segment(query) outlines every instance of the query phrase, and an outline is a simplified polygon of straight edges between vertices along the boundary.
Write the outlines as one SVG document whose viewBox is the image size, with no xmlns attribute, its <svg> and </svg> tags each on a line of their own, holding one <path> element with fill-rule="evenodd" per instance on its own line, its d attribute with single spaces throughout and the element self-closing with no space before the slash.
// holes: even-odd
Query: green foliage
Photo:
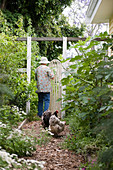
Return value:
<svg viewBox="0 0 113 170">
<path fill-rule="evenodd" d="M 25 32 L 24 25 L 24 21 L 23 16 L 16 14 L 12 16 L 11 12 L 5 11 L 4 12 L 0 11 L 0 16 L 1 22 L 2 32 L 0 35 L 0 47 L 1 71 L 2 69 L 1 76 L 1 83 L 3 88 L 1 90 L 1 97 L 4 105 L 5 104 L 15 105 L 17 106 L 25 111 L 26 107 L 26 103 L 28 99 L 28 95 L 30 92 L 31 109 L 31 113 L 30 113 L 33 117 L 36 115 L 37 111 L 37 104 L 38 98 L 35 92 L 36 90 L 36 85 L 34 73 L 36 68 L 37 64 L 35 60 L 36 56 L 39 60 L 40 56 L 38 54 L 41 52 L 43 55 L 43 52 L 48 55 L 50 60 L 55 57 L 54 55 L 58 56 L 62 52 L 62 48 L 56 48 L 56 42 L 52 42 L 48 44 L 46 41 L 47 47 L 44 43 L 44 48 L 41 47 L 39 51 L 39 49 L 40 43 L 34 42 L 32 42 L 32 56 L 31 77 L 31 84 L 27 85 L 27 80 L 26 73 L 22 72 L 22 73 L 18 72 L 18 68 L 26 68 L 26 59 L 27 51 L 26 42 L 16 41 L 18 35 L 19 37 L 23 36 L 27 36 L 32 34 L 32 36 L 37 36 L 34 34 L 34 30 L 32 27 L 32 21 L 29 17 L 28 22 L 27 29 L 28 33 Z M 71 28 L 64 18 L 59 21 L 61 25 L 64 24 L 64 28 L 60 28 L 57 24 L 55 27 L 56 31 L 58 29 L 57 33 L 55 32 L 51 34 L 52 37 L 54 33 L 55 35 L 61 36 L 60 32 L 63 32 L 63 36 L 67 36 L 65 34 L 65 26 L 68 27 L 71 32 Z M 79 34 L 80 36 L 83 29 L 75 31 L 75 35 L 74 32 L 75 28 L 73 27 L 72 31 L 75 36 Z M 58 46 L 61 45 L 62 47 L 62 42 L 58 42 Z M 49 51 L 43 49 L 46 47 L 47 48 L 49 47 Z M 67 33 L 67 29 L 66 27 L 66 31 Z M 12 36 L 15 35 L 17 36 Z"/>
<path fill-rule="evenodd" d="M 65 100 L 65 104 L 69 110 L 69 108 L 71 109 L 74 105 L 75 110 L 71 110 L 71 113 L 78 112 L 77 116 L 78 116 L 79 119 L 82 119 L 82 123 L 85 125 L 89 125 L 89 127 L 94 126 L 95 126 L 96 120 L 106 115 L 111 112 L 113 104 L 112 100 L 110 100 L 113 93 L 110 87 L 108 86 L 112 85 L 112 78 L 113 80 L 112 73 L 112 62 L 110 58 L 106 55 L 106 51 L 103 47 L 103 49 L 91 50 L 92 47 L 99 42 L 91 41 L 87 47 L 81 47 L 81 45 L 86 45 L 84 44 L 88 41 L 86 39 L 86 42 L 81 42 L 74 47 L 78 47 L 81 53 L 81 56 L 76 56 L 74 57 L 76 58 L 70 59 L 71 64 L 66 72 L 66 78 L 62 79 L 62 83 L 63 85 L 67 85 L 65 90 L 66 92 Z M 95 124 L 90 125 L 90 120 L 95 122 L 93 123 Z M 107 61 L 102 59 L 105 57 L 109 60 Z M 73 66 L 77 67 L 76 68 L 76 73 L 75 71 L 75 67 L 73 70 Z"/>
<path fill-rule="evenodd" d="M 13 86 L 13 82 L 12 84 L 11 82 L 13 76 L 14 78 L 17 73 L 18 75 L 17 70 L 18 69 L 21 65 L 20 63 L 20 66 L 19 65 L 20 62 L 21 64 L 21 59 L 24 58 L 25 58 L 24 50 L 25 48 L 25 43 L 20 43 L 19 45 L 19 43 L 15 41 L 16 37 L 10 37 L 4 33 L 1 33 L 0 36 L 0 51 L 1 67 L 1 83 L 3 87 L 2 88 L 5 93 L 9 96 L 8 94 L 10 94 L 12 90 L 9 90 L 9 93 L 8 91 L 9 87 L 11 87 Z M 3 99 L 5 97 L 3 93 L 1 94 Z M 7 33 L 11 31 L 7 30 Z M 23 52 L 22 50 L 23 48 Z M 6 87 L 8 88 L 5 88 Z"/>
<path fill-rule="evenodd" d="M 42 37 L 76 37 L 81 36 L 83 35 L 84 27 L 83 25 L 81 28 L 78 28 L 74 26 L 70 26 L 68 22 L 67 22 L 65 17 L 62 14 L 61 16 L 56 22 L 56 20 L 49 26 L 44 27 L 45 30 L 37 34 L 40 35 Z M 58 58 L 59 55 L 62 54 L 63 48 L 63 42 L 54 42 L 56 41 L 49 42 L 45 41 L 47 42 L 39 42 L 40 54 L 44 56 L 47 56 L 50 61 L 53 59 Z M 67 46 L 68 49 L 70 47 L 70 43 L 68 41 Z M 48 28 L 50 28 L 49 32 L 48 33 Z"/>
<path fill-rule="evenodd" d="M 9 152 L 10 153 L 14 153 L 16 154 L 20 157 L 24 156 L 28 156 L 32 155 L 32 154 L 36 149 L 36 142 L 30 137 L 23 135 L 18 135 L 18 132 L 14 134 L 11 138 L 10 140 L 9 138 L 5 144 L 5 150 Z"/>
<path fill-rule="evenodd" d="M 0 130 L 1 134 L 0 137 L 0 141 L 1 147 L 11 154 L 14 153 L 12 154 L 17 154 L 19 157 L 31 155 L 36 149 L 36 142 L 34 138 L 27 136 L 23 133 L 22 132 L 22 131 L 15 129 L 17 130 L 12 130 L 11 127 L 1 123 L 0 126 Z"/>
<path fill-rule="evenodd" d="M 76 115 L 71 115 L 70 117 L 69 124 L 70 132 L 68 136 L 66 136 L 65 141 L 63 145 L 63 147 L 66 147 L 77 152 L 77 153 L 81 153 L 85 158 L 87 162 L 87 156 L 89 155 L 96 154 L 96 152 L 98 152 L 105 144 L 105 135 L 103 133 L 99 134 L 96 136 L 93 134 L 92 135 L 92 131 L 90 131 L 86 133 L 87 129 L 87 128 L 88 127 L 84 128 L 80 126 L 80 121 L 76 116 L 77 113 L 74 114 Z"/>
<path fill-rule="evenodd" d="M 113 146 L 112 146 L 108 148 L 104 148 L 100 154 L 99 157 L 99 162 L 101 162 L 102 163 L 104 168 L 102 169 L 106 170 L 104 169 L 111 170 L 112 170 L 113 166 Z"/>
<path fill-rule="evenodd" d="M 61 0 L 63 1 L 58 0 L 40 1 L 42 0 L 38 1 L 38 0 L 30 2 L 32 1 L 28 0 L 30 1 L 24 0 L 25 1 L 19 0 L 16 4 L 14 0 L 9 1 L 7 0 L 4 2 L 4 6 L 3 7 L 3 2 L 1 2 L 1 8 L 4 12 L 7 17 L 12 24 L 14 23 L 16 19 L 14 18 L 20 15 L 23 15 L 24 19 L 24 25 L 26 28 L 27 30 L 28 19 L 30 18 L 32 22 L 34 28 L 39 32 L 39 31 L 44 30 L 44 28 L 42 29 L 40 28 L 44 26 L 49 26 L 49 22 L 50 23 L 56 18 L 58 18 L 61 13 L 66 6 L 70 6 L 72 1 L 73 0 Z M 12 15 L 9 15 L 9 12 L 6 12 L 6 10 L 10 11 L 15 17 L 12 17 Z"/>
<path fill-rule="evenodd" d="M 17 169 L 28 169 L 28 168 L 32 170 L 36 169 L 41 170 L 41 165 L 42 167 L 43 163 L 33 160 L 27 160 L 23 158 L 18 158 L 18 156 L 14 154 L 11 154 L 11 155 L 4 150 L 2 151 L 1 149 L 1 154 L 3 154 L 4 154 L 1 158 L 1 155 L 0 156 L 0 165 L 1 169 L 9 170 L 10 168 L 10 170 Z"/>
<path fill-rule="evenodd" d="M 13 98 L 13 95 L 9 87 L 5 84 L 0 83 L 0 97 L 1 95 L 0 102 L 1 107 L 2 105 L 7 103 L 7 96 L 11 98 Z"/>
<path fill-rule="evenodd" d="M 68 68 L 65 73 L 66 73 L 66 77 L 62 79 L 62 84 L 66 86 L 65 90 L 66 94 L 64 97 L 64 101 L 65 105 L 63 110 L 66 110 L 66 115 L 72 115 L 72 119 L 70 116 L 69 126 L 70 124 L 70 135 L 67 141 L 71 140 L 67 142 L 69 146 L 67 147 L 73 147 L 70 149 L 76 150 L 83 153 L 90 154 L 95 152 L 99 150 L 105 146 L 107 146 L 108 152 L 106 150 L 105 154 L 109 152 L 109 148 L 113 145 L 113 141 L 109 138 L 107 134 L 113 134 L 110 130 L 113 125 L 112 123 L 113 119 L 112 115 L 113 101 L 112 99 L 113 93 L 111 86 L 113 85 L 113 74 L 112 63 L 113 65 L 112 57 L 107 56 L 107 51 L 108 47 L 112 47 L 112 38 L 110 39 L 106 33 L 98 35 L 99 37 L 108 39 L 101 45 L 99 44 L 101 43 L 89 38 L 85 42 L 80 41 L 76 44 L 74 48 L 76 48 L 79 52 L 79 54 L 73 58 L 69 59 L 70 63 Z M 111 165 L 112 159 L 109 158 L 109 168 Z M 73 135 L 77 137 L 75 139 Z M 71 141 L 73 144 L 71 146 Z M 98 133 L 97 130 L 95 130 L 98 129 Z M 104 156 L 104 151 L 103 154 Z M 107 168 L 107 163 L 106 166 Z"/>
<path fill-rule="evenodd" d="M 15 126 L 16 127 L 19 122 L 23 121 L 26 117 L 27 115 L 26 114 L 22 109 L 21 107 L 20 109 L 16 106 L 11 106 L 3 105 L 0 109 L 0 115 L 1 113 L 0 121 L 1 119 L 2 123 L 9 124 L 11 126 Z"/>
<path fill-rule="evenodd" d="M 15 34 L 21 36 L 27 36 L 23 28 L 23 21 L 22 17 L 18 20 L 16 24 L 19 27 L 17 28 L 13 30 L 13 29 L 12 25 L 9 26 L 8 22 L 5 18 L 5 24 L 4 21 L 4 16 L 2 12 L 1 13 L 1 24 L 3 24 L 2 30 L 3 32 L 4 33 L 0 33 L 0 50 L 1 70 L 1 76 L 0 74 L 1 80 L 0 78 L 1 88 L 0 93 L 2 101 L 2 104 L 6 104 L 15 105 L 21 108 L 25 111 L 26 107 L 26 103 L 28 99 L 28 94 L 31 93 L 31 97 L 30 95 L 32 108 L 31 111 L 32 113 L 36 112 L 37 108 L 37 101 L 38 99 L 35 93 L 36 87 L 35 88 L 36 85 L 34 72 L 37 65 L 35 59 L 38 53 L 38 51 L 37 42 L 33 42 L 32 45 L 32 59 L 31 66 L 32 64 L 31 75 L 31 84 L 28 85 L 27 81 L 27 77 L 26 73 L 22 72 L 18 72 L 19 67 L 20 68 L 26 68 L 26 63 L 27 49 L 26 42 L 24 42 L 16 41 L 17 37 L 16 36 L 12 36 L 13 34 L 12 30 L 15 31 Z M 29 28 L 29 32 L 32 32 L 31 24 L 27 27 Z"/>
<path fill-rule="evenodd" d="M 0 168 L 3 169 L 7 170 L 12 169 L 10 170 L 17 169 L 28 169 L 32 170 L 36 169 L 40 170 L 42 169 L 41 167 L 43 166 L 44 162 L 33 160 L 26 159 L 22 158 L 17 158 L 19 157 L 15 154 L 10 154 L 4 150 L 0 149 Z"/>
<path fill-rule="evenodd" d="M 4 19 L 1 23 L 2 31 L 3 32 L 7 33 L 7 30 L 10 30 L 12 35 L 14 35 L 21 36 L 18 32 L 18 28 L 20 28 L 22 33 L 23 33 L 23 37 L 27 35 L 23 32 L 25 31 L 29 36 L 36 37 L 76 37 L 81 36 L 83 35 L 84 25 L 80 28 L 74 26 L 70 26 L 66 19 L 62 13 L 62 12 L 67 5 L 71 5 L 72 0 L 66 1 L 58 1 L 60 0 L 54 1 L 33 1 L 32 3 L 25 0 L 24 1 L 24 2 L 20 0 L 20 1 L 16 3 L 11 0 L 10 2 L 6 1 L 5 0 L 6 5 L 2 10 L 1 14 Z M 53 41 L 49 42 L 45 41 L 38 43 L 39 49 L 39 53 L 37 53 L 42 55 L 40 56 L 47 56 L 47 57 L 50 61 L 53 59 L 58 58 L 59 55 L 62 54 L 62 42 L 57 42 Z M 21 25 L 21 20 L 23 21 L 23 25 Z M 70 46 L 69 42 L 68 44 L 68 48 Z"/>
<path fill-rule="evenodd" d="M 3 168 L 7 167 L 8 164 L 5 160 L 4 162 L 0 156 L 0 167 Z"/>
</svg>

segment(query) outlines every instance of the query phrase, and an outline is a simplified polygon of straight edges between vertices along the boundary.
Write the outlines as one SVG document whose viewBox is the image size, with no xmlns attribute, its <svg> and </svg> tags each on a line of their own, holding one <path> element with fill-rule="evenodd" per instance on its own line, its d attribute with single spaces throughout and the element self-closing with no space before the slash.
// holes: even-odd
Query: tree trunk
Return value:
<svg viewBox="0 0 113 170">
<path fill-rule="evenodd" d="M 8 0 L 3 0 L 1 5 L 1 9 L 4 10 L 6 7 L 6 1 Z"/>
</svg>

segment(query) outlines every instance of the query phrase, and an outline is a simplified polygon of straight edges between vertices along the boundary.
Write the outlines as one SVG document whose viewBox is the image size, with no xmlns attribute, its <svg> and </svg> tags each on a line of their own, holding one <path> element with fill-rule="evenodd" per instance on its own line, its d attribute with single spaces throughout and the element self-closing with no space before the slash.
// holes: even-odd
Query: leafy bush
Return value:
<svg viewBox="0 0 113 170">
<path fill-rule="evenodd" d="M 36 42 L 32 42 L 32 59 L 31 66 L 32 64 L 31 71 L 31 84 L 28 85 L 27 80 L 27 76 L 25 72 L 19 72 L 18 69 L 21 68 L 26 68 L 26 66 L 27 46 L 26 41 L 20 42 L 22 41 L 16 41 L 17 37 L 27 36 L 32 34 L 35 35 L 30 22 L 29 23 L 28 29 L 29 33 L 25 33 L 23 26 L 23 20 L 22 15 L 15 24 L 16 24 L 16 28 L 13 28 L 13 25 L 9 24 L 9 23 L 2 12 L 0 10 L 0 20 L 2 27 L 2 31 L 0 34 L 0 52 L 1 68 L 1 72 L 0 77 L 1 75 L 1 82 L 0 80 L 1 85 L 0 96 L 1 94 L 2 103 L 1 101 L 2 104 L 15 105 L 21 108 L 25 111 L 26 109 L 26 103 L 28 99 L 28 95 L 30 92 L 31 106 L 31 111 L 32 113 L 37 112 L 37 103 L 38 99 L 36 94 L 35 92 L 36 88 L 35 75 L 34 76 L 35 69 L 37 65 L 35 59 L 38 54 L 39 49 L 37 44 L 39 44 Z"/>
<path fill-rule="evenodd" d="M 34 138 L 27 136 L 21 131 L 17 129 L 13 130 L 12 129 L 11 127 L 5 124 L 2 124 L 1 122 L 0 127 L 0 133 L 1 133 L 0 137 L 0 141 L 1 147 L 11 154 L 16 154 L 20 157 L 25 156 L 32 155 L 33 151 L 37 150 L 36 149 L 36 142 L 35 138 Z"/>
<path fill-rule="evenodd" d="M 46 163 L 43 161 L 29 160 L 29 159 L 27 160 L 23 158 L 17 158 L 19 157 L 15 154 L 10 154 L 4 150 L 3 151 L 0 147 L 0 168 L 3 169 L 9 170 L 10 169 L 29 169 L 34 170 L 35 168 L 40 170 L 41 169 L 45 166 L 42 166 Z"/>
<path fill-rule="evenodd" d="M 0 108 L 0 111 L 1 115 L 0 119 L 2 122 L 3 123 L 9 124 L 10 125 L 17 126 L 19 122 L 23 121 L 26 117 L 27 115 L 26 114 L 22 109 L 21 107 L 20 109 L 16 106 L 9 106 L 5 105 L 7 106 L 2 106 L 2 108 Z"/>
<path fill-rule="evenodd" d="M 18 155 L 19 157 L 23 156 L 27 156 L 32 154 L 36 149 L 36 143 L 37 143 L 35 138 L 33 138 L 29 133 L 29 136 L 26 135 L 19 130 L 14 128 L 17 128 L 19 122 L 20 122 L 26 118 L 26 113 L 21 109 L 20 109 L 16 106 L 11 106 L 13 107 L 7 106 L 5 106 L 0 109 L 1 113 L 0 122 L 0 143 L 1 147 L 11 154 L 14 153 Z M 32 137 L 29 137 L 30 136 Z"/>
<path fill-rule="evenodd" d="M 111 87 L 113 84 L 113 73 L 112 64 L 113 66 L 112 55 L 110 58 L 107 54 L 108 47 L 112 47 L 112 38 L 108 37 L 107 32 L 98 36 L 102 38 L 107 38 L 101 46 L 99 42 L 95 41 L 89 37 L 85 42 L 79 41 L 74 47 L 78 51 L 78 55 L 73 58 L 69 59 L 69 66 L 66 71 L 66 77 L 62 79 L 62 84 L 66 86 L 65 90 L 66 94 L 64 97 L 64 101 L 65 105 L 63 110 L 66 110 L 66 115 L 71 115 L 69 123 L 70 127 L 70 135 L 66 141 L 66 142 L 71 149 L 87 154 L 90 154 L 102 149 L 104 146 L 108 146 L 108 150 L 113 144 L 110 139 L 106 137 L 106 132 L 108 133 L 110 128 L 111 128 L 113 123 L 109 124 L 109 128 L 107 128 L 107 122 L 113 120 L 112 116 L 113 100 L 112 101 L 113 92 Z M 109 164 L 111 164 L 112 160 L 113 159 L 109 160 Z M 96 127 L 100 131 L 96 132 Z M 102 126 L 103 120 L 104 122 L 104 126 Z M 71 146 L 71 142 L 73 143 Z"/>
<path fill-rule="evenodd" d="M 98 161 L 102 163 L 103 165 L 103 169 L 113 169 L 113 129 L 112 131 L 113 123 L 113 115 L 112 113 L 108 116 L 110 117 L 102 121 L 101 122 L 94 130 L 95 133 L 98 134 L 102 132 L 104 133 L 104 140 L 105 144 L 102 149 L 100 153 L 99 151 Z"/>
</svg>

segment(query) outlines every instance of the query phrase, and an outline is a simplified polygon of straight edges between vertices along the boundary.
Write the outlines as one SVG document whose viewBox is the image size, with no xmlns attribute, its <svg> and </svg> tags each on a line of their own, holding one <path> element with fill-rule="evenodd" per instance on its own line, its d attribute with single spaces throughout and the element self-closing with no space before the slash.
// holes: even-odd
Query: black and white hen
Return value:
<svg viewBox="0 0 113 170">
<path fill-rule="evenodd" d="M 49 128 L 49 120 L 52 115 L 54 115 L 55 117 L 59 117 L 57 116 L 58 110 L 57 110 L 52 114 L 52 112 L 48 110 L 44 112 L 42 116 L 42 125 L 44 129 Z"/>
<path fill-rule="evenodd" d="M 51 134 L 55 136 L 59 136 L 57 135 L 62 132 L 64 129 L 65 125 L 65 121 L 62 121 L 59 119 L 57 113 L 58 115 L 58 110 L 56 110 L 52 115 L 52 112 L 48 110 L 44 112 L 42 116 L 42 125 L 44 129 L 49 128 L 50 135 Z"/>
</svg>

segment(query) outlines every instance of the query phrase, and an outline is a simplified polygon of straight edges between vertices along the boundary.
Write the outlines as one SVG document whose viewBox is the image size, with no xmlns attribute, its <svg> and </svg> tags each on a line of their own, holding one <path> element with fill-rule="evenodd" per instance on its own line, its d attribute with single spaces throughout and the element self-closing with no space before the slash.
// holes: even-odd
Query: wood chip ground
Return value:
<svg viewBox="0 0 113 170">
<path fill-rule="evenodd" d="M 45 162 L 43 170 L 79 170 L 81 165 L 84 161 L 83 157 L 80 155 L 78 155 L 74 152 L 67 149 L 62 149 L 61 144 L 64 140 L 65 137 L 69 132 L 68 126 L 66 125 L 65 129 L 57 138 L 51 137 L 50 141 L 44 145 L 41 146 L 37 145 L 37 147 L 36 151 L 33 155 L 33 156 L 26 159 L 33 159 L 39 161 L 43 161 Z M 24 131 L 25 130 L 28 130 L 32 132 L 35 137 L 36 135 L 38 139 L 39 135 L 43 130 L 40 119 L 39 121 L 28 122 L 28 123 L 23 126 Z"/>
</svg>

